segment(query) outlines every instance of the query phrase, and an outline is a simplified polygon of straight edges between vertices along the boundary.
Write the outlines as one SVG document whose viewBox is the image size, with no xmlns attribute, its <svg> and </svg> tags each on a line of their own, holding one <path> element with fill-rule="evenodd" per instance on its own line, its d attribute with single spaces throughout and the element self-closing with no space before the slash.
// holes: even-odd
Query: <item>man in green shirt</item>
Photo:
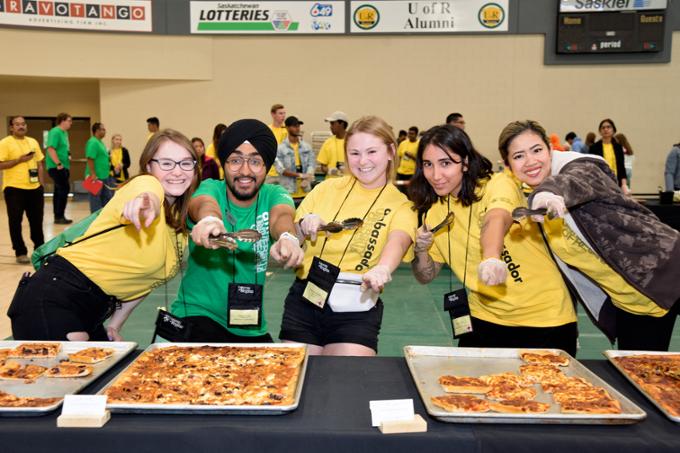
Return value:
<svg viewBox="0 0 680 453">
<path fill-rule="evenodd" d="M 60 113 L 56 118 L 56 126 L 49 131 L 46 146 L 46 167 L 49 175 L 54 182 L 53 204 L 54 218 L 54 224 L 70 224 L 73 220 L 65 218 L 65 210 L 70 189 L 70 149 L 68 131 L 71 127 L 72 123 L 72 116 L 67 113 Z"/>
<path fill-rule="evenodd" d="M 189 206 L 189 225 L 192 229 L 187 267 L 171 311 L 188 328 L 181 340 L 199 342 L 272 342 L 263 312 L 262 293 L 269 256 L 286 267 L 295 267 L 301 265 L 304 253 L 295 234 L 293 201 L 285 189 L 277 185 L 264 184 L 264 180 L 276 157 L 277 143 L 272 131 L 262 122 L 255 120 L 239 120 L 228 127 L 220 139 L 218 149 L 219 161 L 224 163 L 225 180 L 205 179 L 194 194 Z M 247 229 L 256 229 L 263 237 L 254 243 L 232 242 L 230 248 L 219 248 L 211 239 L 224 233 Z"/>
<path fill-rule="evenodd" d="M 110 156 L 102 140 L 106 134 L 106 129 L 102 123 L 97 122 L 92 125 L 92 135 L 86 144 L 85 151 L 85 155 L 87 159 L 87 163 L 85 171 L 85 178 L 92 176 L 93 181 L 100 181 L 104 184 L 101 189 L 96 195 L 90 192 L 89 197 L 90 212 L 92 213 L 104 207 L 113 196 L 113 192 L 110 188 L 114 187 L 116 181 L 110 175 Z"/>
</svg>

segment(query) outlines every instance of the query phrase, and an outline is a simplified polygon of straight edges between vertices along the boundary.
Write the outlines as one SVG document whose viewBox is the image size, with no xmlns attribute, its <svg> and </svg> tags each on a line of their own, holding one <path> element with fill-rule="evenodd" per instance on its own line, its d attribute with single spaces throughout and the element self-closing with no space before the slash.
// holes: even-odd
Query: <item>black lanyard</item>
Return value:
<svg viewBox="0 0 680 453">
<path fill-rule="evenodd" d="M 382 188 L 362 218 L 362 221 L 364 221 L 378 200 L 389 183 L 386 183 Z M 357 181 L 355 178 L 353 183 L 336 213 L 331 221 L 336 221 L 337 217 L 352 191 Z M 359 227 L 353 231 L 352 235 L 346 245 L 344 249 L 340 259 L 337 265 L 339 268 L 341 263 L 344 258 L 350 244 L 351 244 L 354 237 L 359 229 Z M 320 260 L 326 245 L 328 238 L 329 237 L 325 237 L 319 256 Z"/>
<path fill-rule="evenodd" d="M 235 280 L 235 276 L 236 272 L 235 267 L 235 263 L 236 259 L 235 256 L 238 249 L 233 249 L 235 250 L 231 250 L 232 264 L 232 283 L 236 283 Z M 258 256 L 255 250 L 255 244 L 253 243 L 254 264 L 255 284 L 258 284 L 257 270 L 257 266 Z M 259 203 L 259 192 L 258 192 L 255 209 L 254 220 L 255 229 L 257 229 L 257 219 Z M 228 212 L 229 214 L 231 211 L 231 207 L 227 191 L 226 196 Z M 235 223 L 227 222 L 231 227 L 233 231 L 231 232 L 236 232 L 236 227 Z"/>
<path fill-rule="evenodd" d="M 466 287 L 466 275 L 468 259 L 469 243 L 471 221 L 472 209 L 472 205 L 470 205 L 469 212 L 469 216 L 468 223 L 464 266 L 463 287 Z M 448 255 L 451 272 L 449 276 L 449 282 L 450 292 L 452 292 L 452 285 L 453 265 L 451 255 L 451 241 L 450 237 L 451 233 L 451 223 L 447 227 Z M 447 198 L 447 215 L 451 212 L 450 205 L 450 194 Z"/>
</svg>

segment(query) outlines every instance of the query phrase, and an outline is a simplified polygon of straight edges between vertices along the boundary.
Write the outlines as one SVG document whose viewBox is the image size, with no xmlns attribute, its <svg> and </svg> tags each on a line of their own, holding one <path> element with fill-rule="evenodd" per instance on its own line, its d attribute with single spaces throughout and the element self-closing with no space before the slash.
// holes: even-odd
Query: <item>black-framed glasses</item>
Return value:
<svg viewBox="0 0 680 453">
<path fill-rule="evenodd" d="M 150 162 L 156 162 L 161 170 L 166 171 L 170 171 L 174 169 L 179 164 L 180 169 L 184 171 L 190 171 L 194 170 L 197 164 L 196 160 L 187 159 L 179 161 L 175 161 L 171 159 L 165 158 L 158 159 L 150 159 Z"/>
<path fill-rule="evenodd" d="M 246 158 L 240 157 L 230 157 L 226 162 L 230 170 L 234 171 L 238 170 L 247 162 L 251 170 L 258 171 L 264 167 L 264 162 L 261 158 L 253 157 Z"/>
</svg>

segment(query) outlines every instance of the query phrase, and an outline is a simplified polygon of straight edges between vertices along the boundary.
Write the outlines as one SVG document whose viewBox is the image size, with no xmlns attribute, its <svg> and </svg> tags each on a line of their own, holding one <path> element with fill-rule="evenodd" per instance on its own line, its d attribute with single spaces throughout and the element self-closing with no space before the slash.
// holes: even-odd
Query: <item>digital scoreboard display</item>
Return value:
<svg viewBox="0 0 680 453">
<path fill-rule="evenodd" d="M 559 0 L 560 6 L 559 10 L 556 53 L 561 54 L 626 53 L 659 52 L 663 50 L 665 29 L 667 0 Z"/>
</svg>

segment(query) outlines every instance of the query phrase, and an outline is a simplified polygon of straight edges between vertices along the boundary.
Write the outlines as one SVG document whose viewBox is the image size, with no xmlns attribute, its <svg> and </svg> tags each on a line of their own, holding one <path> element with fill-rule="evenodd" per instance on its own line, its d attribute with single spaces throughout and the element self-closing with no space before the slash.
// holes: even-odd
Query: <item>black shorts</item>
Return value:
<svg viewBox="0 0 680 453">
<path fill-rule="evenodd" d="M 538 327 L 506 326 L 493 323 L 472 317 L 473 332 L 462 335 L 459 339 L 458 347 L 514 348 L 540 348 L 561 349 L 573 356 L 576 355 L 578 331 L 576 322 L 554 327 Z"/>
<path fill-rule="evenodd" d="M 271 335 L 267 333 L 259 336 L 241 336 L 232 333 L 214 320 L 206 316 L 189 316 L 191 317 L 180 318 L 186 321 L 190 331 L 187 337 L 180 341 L 191 342 L 236 343 L 274 343 Z"/>
<path fill-rule="evenodd" d="M 115 299 L 107 295 L 94 283 L 67 260 L 57 255 L 52 255 L 47 259 L 39 270 L 30 276 L 24 276 L 21 280 L 7 313 L 11 320 L 13 339 L 18 340 L 49 340 L 66 341 L 66 333 L 83 331 L 89 334 L 90 340 L 107 342 L 108 338 L 103 323 L 113 312 L 116 306 Z"/>
<path fill-rule="evenodd" d="M 290 289 L 285 301 L 281 330 L 279 338 L 283 340 L 293 341 L 320 346 L 337 343 L 351 343 L 363 345 L 377 351 L 378 337 L 381 325 L 383 313 L 383 305 L 380 299 L 373 308 L 365 312 L 333 312 L 328 303 L 322 309 L 302 299 L 302 295 L 306 285 L 306 280 L 296 279 Z"/>
</svg>

